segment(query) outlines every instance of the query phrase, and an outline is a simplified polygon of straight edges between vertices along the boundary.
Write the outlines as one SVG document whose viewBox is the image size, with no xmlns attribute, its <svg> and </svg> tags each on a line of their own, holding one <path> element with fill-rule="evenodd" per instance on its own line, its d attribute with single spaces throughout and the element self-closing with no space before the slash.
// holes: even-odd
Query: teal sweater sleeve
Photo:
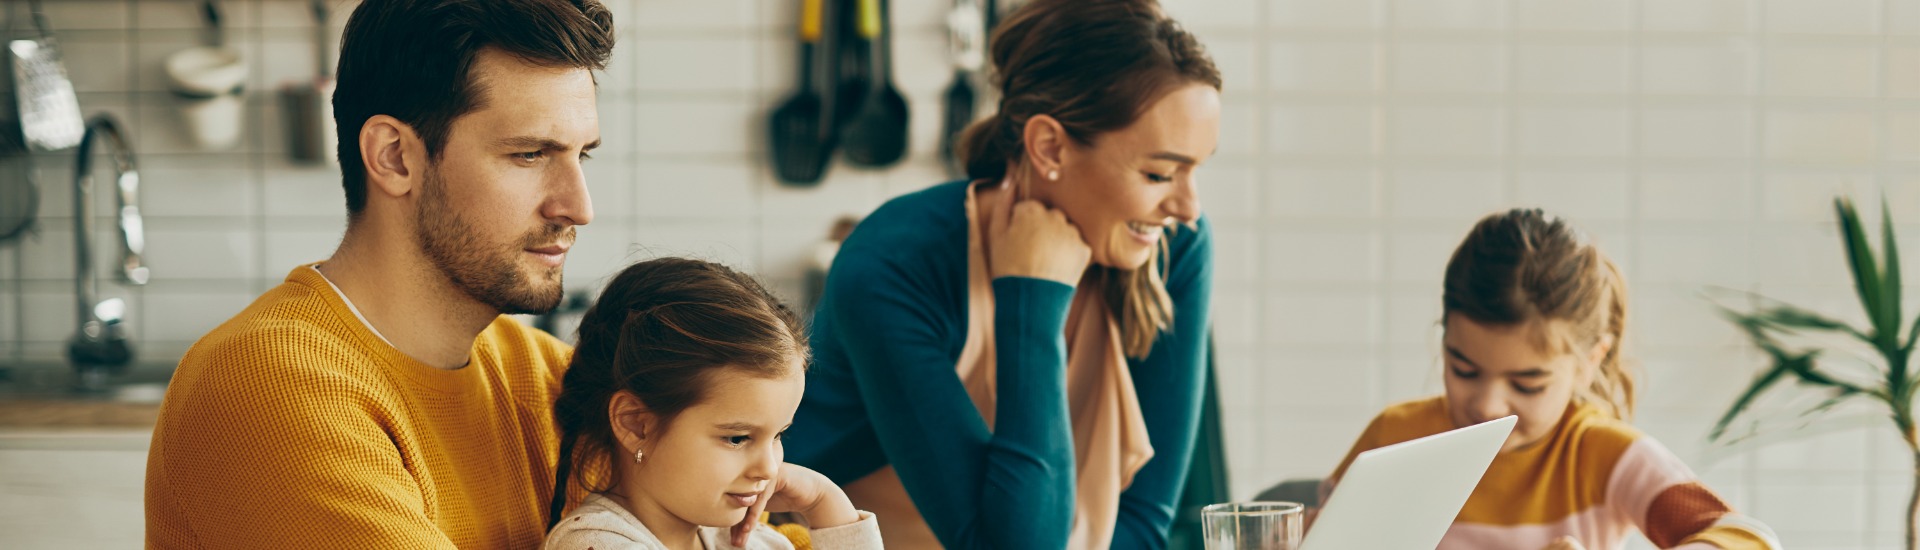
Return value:
<svg viewBox="0 0 1920 550">
<path fill-rule="evenodd" d="M 861 335 L 844 348 L 879 445 L 920 512 L 943 545 L 950 548 L 1063 548 L 1072 523 L 1074 469 L 1071 428 L 1066 404 L 1064 326 L 1074 288 L 1060 283 L 1028 278 L 1005 278 L 994 280 L 997 388 L 994 429 L 989 430 L 954 371 L 958 356 L 936 341 L 911 297 L 902 295 L 903 280 L 873 280 L 859 275 L 830 283 L 841 298 L 855 298 L 861 306 L 829 312 L 838 331 Z"/>
</svg>

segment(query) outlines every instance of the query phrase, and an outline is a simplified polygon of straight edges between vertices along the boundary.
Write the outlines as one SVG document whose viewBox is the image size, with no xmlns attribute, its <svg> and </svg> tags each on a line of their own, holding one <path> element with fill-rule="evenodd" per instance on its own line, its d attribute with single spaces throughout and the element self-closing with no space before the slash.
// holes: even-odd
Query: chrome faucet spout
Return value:
<svg viewBox="0 0 1920 550">
<path fill-rule="evenodd" d="M 139 178 L 132 149 L 119 124 L 110 115 L 100 114 L 89 120 L 78 148 L 74 178 L 75 288 L 78 330 L 68 344 L 68 360 L 80 371 L 82 389 L 99 389 L 107 372 L 123 370 L 133 359 L 132 344 L 122 331 L 126 305 L 119 297 L 98 301 L 99 283 L 92 264 L 93 208 L 93 149 L 98 141 L 105 141 L 115 171 L 116 223 L 120 237 L 121 258 L 118 279 L 130 285 L 145 285 L 149 274 L 144 262 L 144 223 L 138 208 Z"/>
</svg>

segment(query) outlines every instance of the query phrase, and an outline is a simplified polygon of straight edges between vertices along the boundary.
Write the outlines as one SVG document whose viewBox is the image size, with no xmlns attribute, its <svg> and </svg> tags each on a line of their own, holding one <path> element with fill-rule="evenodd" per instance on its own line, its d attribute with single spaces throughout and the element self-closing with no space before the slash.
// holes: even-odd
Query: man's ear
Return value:
<svg viewBox="0 0 1920 550">
<path fill-rule="evenodd" d="M 423 179 L 426 160 L 424 144 L 411 126 L 389 115 L 374 115 L 364 124 L 358 136 L 362 162 L 369 196 L 377 194 L 395 198 L 403 197 L 417 189 Z"/>
</svg>

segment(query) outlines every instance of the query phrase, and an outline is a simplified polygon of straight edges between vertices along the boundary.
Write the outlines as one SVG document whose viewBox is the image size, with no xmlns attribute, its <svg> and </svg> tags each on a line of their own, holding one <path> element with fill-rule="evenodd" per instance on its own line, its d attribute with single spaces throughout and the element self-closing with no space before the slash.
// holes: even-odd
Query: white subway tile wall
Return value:
<svg viewBox="0 0 1920 550">
<path fill-rule="evenodd" d="M 1166 0 L 1166 8 L 1208 43 L 1227 79 L 1220 156 L 1199 173 L 1218 241 L 1215 310 L 1234 496 L 1247 497 L 1284 478 L 1325 475 L 1380 406 L 1438 392 L 1438 281 L 1451 248 L 1479 215 L 1512 206 L 1544 206 L 1583 225 L 1626 270 L 1634 289 L 1631 344 L 1646 382 L 1638 424 L 1673 447 L 1733 502 L 1774 525 L 1792 548 L 1896 548 L 1912 460 L 1890 430 L 1878 424 L 1755 449 L 1717 450 L 1703 441 L 1710 426 L 1760 362 L 1706 300 L 1754 290 L 1858 318 L 1831 218 L 1831 196 L 1888 197 L 1908 242 L 1920 242 L 1920 0 Z M 839 215 L 862 215 L 889 198 L 945 179 L 937 148 L 942 91 L 950 80 L 943 23 L 946 1 L 895 1 L 896 81 L 913 106 L 911 157 L 895 169 L 872 171 L 837 163 L 819 188 L 785 188 L 765 169 L 767 111 L 794 86 L 793 3 L 770 0 L 606 0 L 618 19 L 620 46 L 600 81 L 603 146 L 588 169 L 598 219 L 583 230 L 567 271 L 570 286 L 592 287 L 630 260 L 682 253 L 728 262 L 759 273 L 789 298 L 800 298 L 813 247 Z M 137 289 L 106 283 L 105 294 L 131 299 L 130 324 L 149 360 L 164 362 L 298 265 L 326 257 L 345 223 L 337 170 L 291 164 L 276 89 L 313 74 L 309 11 L 297 0 L 225 0 L 228 40 L 250 57 L 243 138 L 231 151 L 196 147 L 159 69 L 161 58 L 203 39 L 196 1 L 46 0 L 85 111 L 113 113 L 131 128 L 143 168 L 153 284 Z M 56 362 L 73 326 L 70 153 L 32 156 L 45 197 L 39 235 L 0 248 L 0 361 Z M 354 1 L 333 0 L 333 44 Z M 139 522 L 133 508 L 110 511 Z"/>
</svg>

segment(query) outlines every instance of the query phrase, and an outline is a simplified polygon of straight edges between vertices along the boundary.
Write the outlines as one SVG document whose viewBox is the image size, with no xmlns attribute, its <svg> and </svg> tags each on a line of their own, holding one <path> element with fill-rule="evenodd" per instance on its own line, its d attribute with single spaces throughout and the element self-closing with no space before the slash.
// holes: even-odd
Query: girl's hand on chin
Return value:
<svg viewBox="0 0 1920 550">
<path fill-rule="evenodd" d="M 860 520 L 859 514 L 843 491 L 824 475 L 804 467 L 788 463 L 783 464 L 741 521 L 730 529 L 732 545 L 744 548 L 749 535 L 757 526 L 762 512 L 795 512 L 805 517 L 811 528 L 826 528 L 850 524 Z"/>
</svg>

